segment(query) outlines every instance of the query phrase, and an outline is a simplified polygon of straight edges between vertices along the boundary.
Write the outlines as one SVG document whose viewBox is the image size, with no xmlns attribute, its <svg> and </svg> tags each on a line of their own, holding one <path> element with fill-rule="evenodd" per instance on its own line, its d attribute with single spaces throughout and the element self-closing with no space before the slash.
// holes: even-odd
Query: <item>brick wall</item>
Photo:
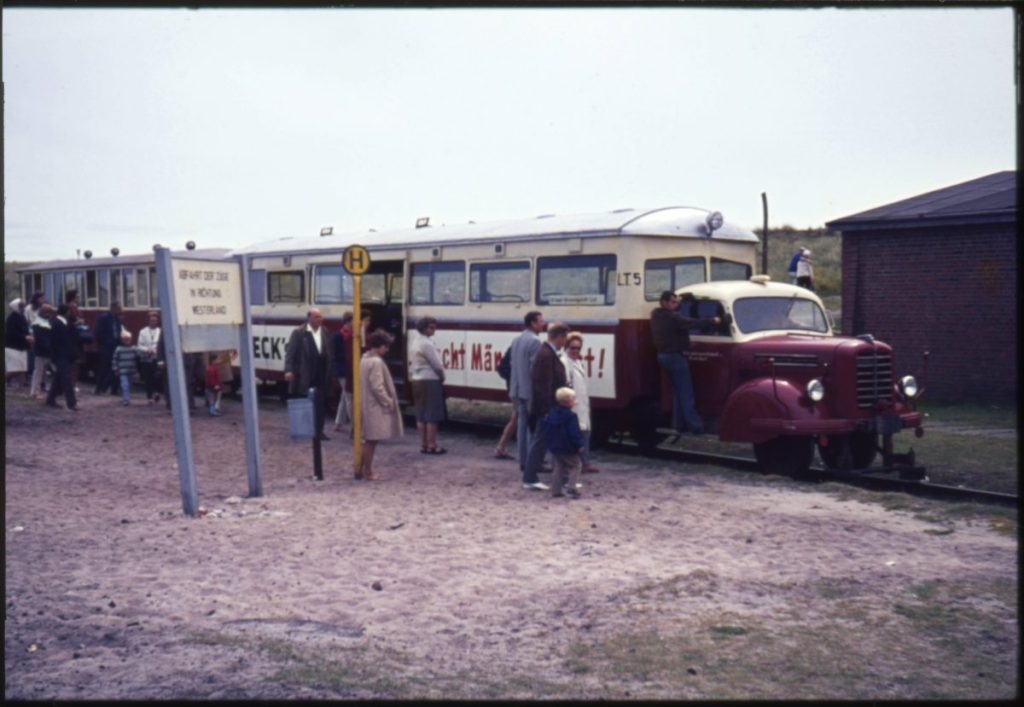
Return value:
<svg viewBox="0 0 1024 707">
<path fill-rule="evenodd" d="M 1005 402 L 1017 400 L 1017 256 L 1014 224 L 875 231 L 845 233 L 843 239 L 842 331 L 846 335 L 869 333 L 894 347 L 896 376 L 910 373 L 922 379 L 922 351 L 929 350 L 927 399 Z"/>
</svg>

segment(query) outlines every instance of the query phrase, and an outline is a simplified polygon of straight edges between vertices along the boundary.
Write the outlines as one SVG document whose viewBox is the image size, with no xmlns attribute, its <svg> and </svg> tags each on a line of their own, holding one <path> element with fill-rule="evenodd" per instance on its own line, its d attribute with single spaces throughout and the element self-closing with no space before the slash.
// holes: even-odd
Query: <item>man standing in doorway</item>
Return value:
<svg viewBox="0 0 1024 707">
<path fill-rule="evenodd" d="M 286 347 L 285 360 L 285 379 L 289 384 L 289 395 L 293 397 L 305 397 L 310 389 L 314 389 L 315 432 L 319 439 L 325 441 L 329 439 L 323 432 L 326 410 L 326 399 L 328 387 L 332 382 L 332 364 L 334 360 L 331 341 L 322 325 L 323 317 L 319 309 L 311 308 L 307 315 L 307 323 L 293 330 Z"/>
<path fill-rule="evenodd" d="M 529 403 L 529 420 L 532 431 L 523 480 L 525 488 L 531 488 L 537 490 L 547 490 L 547 486 L 539 481 L 539 474 L 547 449 L 545 438 L 545 423 L 543 419 L 553 406 L 558 405 L 555 395 L 557 389 L 567 386 L 567 373 L 558 352 L 565 346 L 569 330 L 568 326 L 559 322 L 552 322 L 547 328 L 547 339 L 535 356 L 531 371 L 531 393 Z"/>
<path fill-rule="evenodd" d="M 670 290 L 665 290 L 660 297 L 660 306 L 652 311 L 650 325 L 659 365 L 669 375 L 673 392 L 673 424 L 679 432 L 687 429 L 694 434 L 703 434 L 703 423 L 695 408 L 692 380 L 685 353 L 690 347 L 689 329 L 706 321 L 684 316 L 678 312 L 680 298 Z M 710 320 L 716 326 L 722 322 L 718 316 Z"/>
<path fill-rule="evenodd" d="M 535 357 L 542 344 L 539 335 L 544 329 L 545 325 L 543 315 L 540 311 L 529 311 L 524 318 L 525 330 L 512 342 L 509 353 L 511 368 L 509 395 L 514 404 L 517 415 L 517 438 L 518 458 L 521 471 L 525 472 L 531 434 L 528 427 L 529 403 L 531 387 L 531 368 Z M 535 474 L 530 483 L 539 482 Z M 528 482 L 524 473 L 524 486 Z"/>
</svg>

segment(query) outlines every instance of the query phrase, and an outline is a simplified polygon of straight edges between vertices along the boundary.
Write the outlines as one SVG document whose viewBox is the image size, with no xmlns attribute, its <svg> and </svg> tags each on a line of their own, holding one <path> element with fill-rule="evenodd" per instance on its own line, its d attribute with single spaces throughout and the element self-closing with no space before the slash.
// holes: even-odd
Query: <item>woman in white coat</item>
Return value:
<svg viewBox="0 0 1024 707">
<path fill-rule="evenodd" d="M 384 357 L 394 339 L 386 331 L 378 330 L 367 337 L 368 350 L 360 360 L 362 430 L 364 445 L 360 469 L 355 472 L 355 479 L 376 480 L 380 478 L 373 471 L 372 465 L 377 444 L 380 440 L 403 436 L 404 430 L 397 394 Z"/>
<path fill-rule="evenodd" d="M 581 353 L 583 342 L 583 335 L 579 332 L 570 332 L 567 337 L 565 349 L 562 355 L 562 361 L 566 368 L 568 386 L 572 388 L 576 394 L 576 401 L 571 410 L 576 413 L 584 443 L 584 450 L 582 455 L 583 467 L 583 473 L 595 473 L 599 471 L 598 467 L 591 463 L 590 454 L 590 446 L 591 428 L 589 395 L 587 388 L 587 378 Z"/>
</svg>

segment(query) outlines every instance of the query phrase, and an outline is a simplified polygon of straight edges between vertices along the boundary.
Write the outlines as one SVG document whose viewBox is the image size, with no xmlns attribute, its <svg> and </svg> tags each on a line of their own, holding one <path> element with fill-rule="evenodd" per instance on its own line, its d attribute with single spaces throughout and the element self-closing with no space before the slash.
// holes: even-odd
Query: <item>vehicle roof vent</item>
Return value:
<svg viewBox="0 0 1024 707">
<path fill-rule="evenodd" d="M 621 208 L 619 209 L 614 210 L 610 213 L 620 213 L 629 212 L 635 210 L 632 208 Z"/>
<path fill-rule="evenodd" d="M 765 274 L 750 276 L 750 282 L 761 284 L 765 284 L 771 281 L 770 275 Z"/>
<path fill-rule="evenodd" d="M 550 218 L 555 216 L 555 214 L 544 214 L 536 217 L 538 219 Z"/>
</svg>

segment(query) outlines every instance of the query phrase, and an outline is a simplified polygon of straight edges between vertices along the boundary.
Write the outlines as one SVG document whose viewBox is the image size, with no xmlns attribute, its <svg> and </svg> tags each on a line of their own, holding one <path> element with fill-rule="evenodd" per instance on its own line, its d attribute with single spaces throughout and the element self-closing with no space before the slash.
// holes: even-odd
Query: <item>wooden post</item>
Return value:
<svg viewBox="0 0 1024 707">
<path fill-rule="evenodd" d="M 363 450 L 362 443 L 361 386 L 360 375 L 360 358 L 363 344 L 362 337 L 361 304 L 361 275 L 353 275 L 353 331 L 352 344 L 353 348 L 352 395 L 352 411 L 354 454 L 354 470 L 356 475 L 361 475 Z"/>
<path fill-rule="evenodd" d="M 762 274 L 768 274 L 768 209 L 766 192 L 762 192 L 763 214 L 762 252 Z"/>
</svg>

